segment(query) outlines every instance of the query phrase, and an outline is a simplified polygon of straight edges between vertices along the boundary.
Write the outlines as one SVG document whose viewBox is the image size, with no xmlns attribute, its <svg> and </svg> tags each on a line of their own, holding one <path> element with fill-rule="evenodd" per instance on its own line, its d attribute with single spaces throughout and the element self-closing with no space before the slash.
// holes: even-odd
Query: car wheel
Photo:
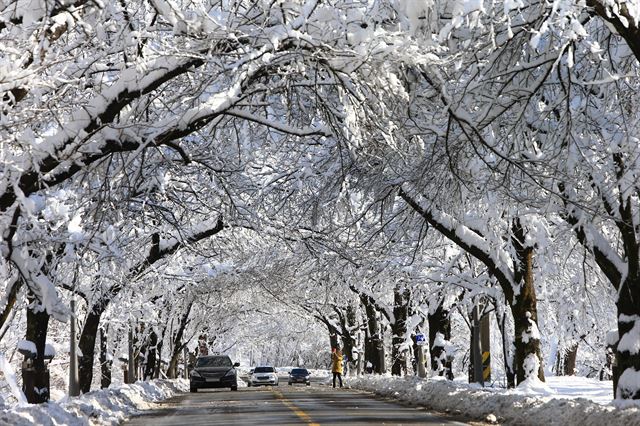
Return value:
<svg viewBox="0 0 640 426">
<path fill-rule="evenodd" d="M 197 393 L 197 388 L 193 387 L 190 387 L 190 392 L 193 393 Z"/>
<path fill-rule="evenodd" d="M 248 387 L 251 387 L 252 386 L 251 382 L 248 382 Z"/>
<path fill-rule="evenodd" d="M 307 382 L 306 385 L 309 386 L 310 386 L 310 382 Z"/>
<path fill-rule="evenodd" d="M 288 383 L 291 387 L 292 383 L 291 382 Z"/>
<path fill-rule="evenodd" d="M 236 386 L 232 386 L 231 389 L 231 391 L 237 391 L 238 389 L 237 384 Z"/>
</svg>

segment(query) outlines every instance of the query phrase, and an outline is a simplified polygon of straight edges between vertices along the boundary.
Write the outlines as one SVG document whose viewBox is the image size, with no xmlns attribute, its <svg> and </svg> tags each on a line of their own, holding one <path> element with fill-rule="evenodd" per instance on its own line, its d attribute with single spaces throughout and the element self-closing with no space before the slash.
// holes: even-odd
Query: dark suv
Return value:
<svg viewBox="0 0 640 426">
<path fill-rule="evenodd" d="M 190 374 L 190 392 L 197 392 L 198 389 L 205 388 L 223 388 L 228 387 L 233 391 L 237 391 L 237 373 L 235 368 L 241 364 L 237 363 L 233 364 L 230 358 L 225 355 L 212 355 L 210 356 L 202 356 L 197 358 L 196 363 Z"/>
</svg>

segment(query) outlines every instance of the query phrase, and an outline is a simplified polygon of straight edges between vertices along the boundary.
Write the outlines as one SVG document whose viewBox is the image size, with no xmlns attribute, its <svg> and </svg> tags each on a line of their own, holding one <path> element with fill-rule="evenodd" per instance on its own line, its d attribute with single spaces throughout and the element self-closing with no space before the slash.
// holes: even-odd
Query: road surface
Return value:
<svg viewBox="0 0 640 426">
<path fill-rule="evenodd" d="M 225 390 L 201 390 L 197 393 L 179 395 L 160 404 L 158 409 L 151 410 L 124 423 L 129 426 L 151 425 L 156 426 L 179 425 L 195 426 L 202 425 L 331 425 L 390 425 L 409 424 L 432 425 L 465 425 L 449 418 L 432 414 L 420 408 L 410 407 L 379 399 L 367 393 L 345 389 L 336 389 L 315 384 L 311 386 L 290 386 L 286 384 L 275 387 L 241 388 L 236 392 Z"/>
</svg>

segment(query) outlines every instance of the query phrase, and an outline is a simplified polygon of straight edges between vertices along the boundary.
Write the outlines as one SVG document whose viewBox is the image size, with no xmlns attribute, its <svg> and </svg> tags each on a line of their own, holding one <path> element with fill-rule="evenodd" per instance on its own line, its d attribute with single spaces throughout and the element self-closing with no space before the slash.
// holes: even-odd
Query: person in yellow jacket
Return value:
<svg viewBox="0 0 640 426">
<path fill-rule="evenodd" d="M 333 384 L 333 388 L 337 387 L 336 386 L 336 378 L 338 378 L 340 387 L 341 388 L 343 387 L 342 378 L 341 376 L 343 371 L 343 356 L 341 350 L 338 348 L 332 348 L 332 362 Z"/>
</svg>

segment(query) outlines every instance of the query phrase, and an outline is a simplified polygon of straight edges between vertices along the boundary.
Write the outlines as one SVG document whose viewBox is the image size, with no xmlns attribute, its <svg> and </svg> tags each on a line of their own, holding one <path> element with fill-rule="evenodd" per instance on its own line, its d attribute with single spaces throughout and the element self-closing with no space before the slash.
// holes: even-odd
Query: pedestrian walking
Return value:
<svg viewBox="0 0 640 426">
<path fill-rule="evenodd" d="M 332 348 L 332 362 L 333 384 L 333 388 L 337 387 L 336 386 L 336 378 L 338 378 L 340 388 L 344 387 L 342 381 L 343 363 L 343 356 L 341 350 L 338 348 Z"/>
</svg>

